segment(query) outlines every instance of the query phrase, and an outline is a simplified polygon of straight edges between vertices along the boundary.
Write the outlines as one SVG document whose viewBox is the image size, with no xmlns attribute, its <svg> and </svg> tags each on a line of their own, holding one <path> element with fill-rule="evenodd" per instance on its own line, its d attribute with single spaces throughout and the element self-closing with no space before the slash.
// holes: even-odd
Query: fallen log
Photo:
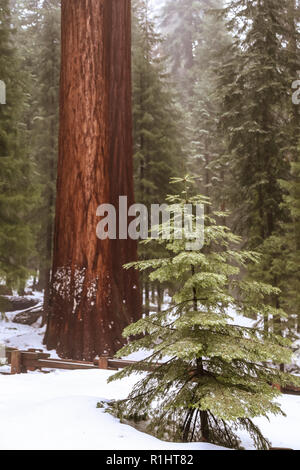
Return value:
<svg viewBox="0 0 300 470">
<path fill-rule="evenodd" d="M 41 308 L 37 308 L 39 309 L 35 309 L 23 311 L 17 314 L 13 319 L 13 323 L 31 326 L 32 325 L 37 322 L 40 317 L 43 316 L 43 309 Z"/>
<path fill-rule="evenodd" d="M 26 297 L 6 296 L 0 296 L 0 311 L 4 313 L 8 313 L 16 311 L 23 311 L 30 308 L 37 306 L 39 302 L 37 299 L 34 299 Z"/>
</svg>

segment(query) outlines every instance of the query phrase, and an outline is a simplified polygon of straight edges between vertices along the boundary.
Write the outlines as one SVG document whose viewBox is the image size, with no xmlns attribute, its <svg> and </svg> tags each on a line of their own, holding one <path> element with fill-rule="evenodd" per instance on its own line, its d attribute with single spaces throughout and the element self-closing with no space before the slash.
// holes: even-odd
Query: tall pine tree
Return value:
<svg viewBox="0 0 300 470">
<path fill-rule="evenodd" d="M 274 257 L 280 256 L 274 238 L 282 222 L 286 221 L 287 214 L 282 204 L 284 191 L 279 179 L 288 177 L 289 171 L 288 155 L 295 152 L 295 139 L 291 142 L 291 121 L 295 127 L 295 121 L 290 115 L 291 64 L 295 64 L 295 57 L 292 58 L 294 47 L 286 48 L 287 44 L 292 44 L 295 38 L 289 15 L 291 2 L 275 0 L 232 0 L 224 11 L 229 29 L 235 41 L 229 48 L 230 56 L 219 70 L 219 97 L 223 105 L 220 120 L 220 125 L 226 144 L 226 151 L 219 162 L 226 170 L 225 185 L 224 190 L 234 213 L 234 222 L 244 236 L 244 240 L 248 247 L 258 250 L 263 254 L 260 265 L 255 266 L 253 275 L 276 286 L 280 286 L 282 274 L 273 265 Z M 278 308 L 281 304 L 280 295 L 273 296 L 273 302 Z M 265 329 L 269 328 L 269 318 L 265 318 Z M 281 323 L 273 326 L 281 331 Z"/>
<path fill-rule="evenodd" d="M 44 290 L 44 321 L 46 321 L 49 307 L 50 282 L 53 242 L 54 211 L 56 192 L 56 175 L 58 148 L 59 98 L 60 58 L 60 0 L 44 0 L 42 8 L 42 19 L 40 31 L 40 44 L 38 80 L 38 92 L 36 97 L 38 109 L 35 118 L 34 132 L 35 136 L 35 154 L 42 192 L 41 204 L 38 208 L 37 213 L 40 223 L 40 227 L 37 236 L 37 244 L 39 256 L 39 287 Z"/>
<path fill-rule="evenodd" d="M 26 103 L 22 68 L 20 58 L 17 51 L 14 23 L 11 12 L 9 0 L 2 0 L 0 7 L 0 79 L 6 83 L 6 105 L 0 105 L 0 276 L 9 286 L 18 288 L 21 293 L 24 289 L 26 280 L 29 274 L 29 258 L 34 250 L 33 235 L 28 219 L 28 215 L 33 206 L 35 199 L 32 182 L 33 162 L 30 154 L 26 148 L 26 130 L 22 118 Z"/>
<path fill-rule="evenodd" d="M 220 157 L 225 153 L 225 145 L 223 136 L 219 133 L 219 117 L 222 103 L 218 94 L 218 71 L 228 57 L 228 48 L 231 43 L 231 38 L 226 30 L 224 21 L 215 11 L 223 5 L 222 0 L 210 1 L 211 8 L 206 10 L 203 14 L 202 24 L 197 36 L 197 43 L 192 74 L 193 84 L 192 117 L 192 129 L 190 133 L 192 139 L 191 150 L 190 167 L 194 174 L 199 175 L 198 186 L 199 191 L 211 198 L 211 202 L 225 208 L 223 188 L 225 168 L 220 163 Z"/>
<path fill-rule="evenodd" d="M 136 198 L 138 202 L 146 205 L 150 212 L 150 204 L 165 204 L 169 178 L 185 170 L 185 160 L 183 150 L 183 136 L 179 126 L 180 116 L 175 101 L 175 94 L 167 69 L 166 60 L 161 52 L 162 46 L 162 40 L 155 30 L 155 25 L 152 19 L 148 0 L 134 0 L 133 5 L 133 105 L 134 139 L 135 187 Z M 144 278 L 143 284 L 145 292 L 146 304 L 149 304 L 150 288 L 148 280 Z M 140 256 L 144 258 L 150 255 L 149 250 L 140 245 Z M 159 291 L 158 300 L 162 297 Z M 153 291 L 156 286 L 152 285 Z M 159 248 L 155 247 L 154 251 Z"/>
</svg>

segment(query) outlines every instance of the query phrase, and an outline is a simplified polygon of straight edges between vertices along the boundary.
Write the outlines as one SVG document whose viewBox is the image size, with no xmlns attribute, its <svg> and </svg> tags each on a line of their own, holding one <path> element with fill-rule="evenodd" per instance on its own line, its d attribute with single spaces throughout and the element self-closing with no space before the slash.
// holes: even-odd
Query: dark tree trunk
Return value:
<svg viewBox="0 0 300 470">
<path fill-rule="evenodd" d="M 44 296 L 43 305 L 43 312 L 42 327 L 47 323 L 48 318 L 50 314 L 50 295 L 51 291 L 50 287 L 51 279 L 51 272 L 50 265 L 46 265 L 43 269 L 44 269 L 44 274 L 43 276 L 45 280 Z M 53 223 L 51 218 L 49 217 L 46 234 L 46 263 L 50 264 L 52 256 L 52 249 L 53 227 Z M 49 207 L 53 207 L 54 201 L 54 196 L 49 198 Z"/>
<path fill-rule="evenodd" d="M 148 278 L 146 278 L 145 283 L 145 315 L 148 316 L 150 315 L 150 287 Z"/>
<path fill-rule="evenodd" d="M 55 174 L 55 155 L 53 155 L 50 161 L 49 171 L 49 175 L 51 184 L 48 188 L 48 192 L 47 197 L 48 206 L 51 210 L 51 212 L 48 216 L 48 220 L 46 230 L 46 245 L 45 249 L 46 263 L 44 267 L 44 274 L 43 276 L 45 280 L 44 293 L 42 327 L 47 323 L 50 314 L 50 310 L 51 278 L 51 265 L 53 246 L 53 221 L 52 212 L 55 202 L 55 198 L 54 189 L 56 175 Z M 51 145 L 53 149 L 56 149 L 56 143 L 57 136 L 54 125 L 54 121 L 52 118 L 51 125 Z M 55 104 L 53 98 L 52 105 L 52 109 L 55 109 Z M 53 87 L 55 82 L 53 81 Z"/>
<path fill-rule="evenodd" d="M 137 258 L 137 243 L 130 240 L 100 241 L 96 236 L 97 219 L 96 214 L 97 207 L 103 203 L 117 204 L 119 195 L 127 195 L 129 205 L 134 202 L 133 189 L 131 95 L 131 23 L 130 0 L 62 0 L 62 56 L 59 153 L 56 213 L 50 313 L 45 341 L 49 349 L 55 348 L 62 357 L 90 360 L 102 353 L 114 354 L 123 343 L 122 332 L 125 326 L 139 318 L 141 311 L 137 272 L 123 270 L 122 265 Z"/>
<path fill-rule="evenodd" d="M 164 290 L 162 289 L 160 284 L 157 284 L 157 302 L 158 312 L 161 312 L 162 310 L 162 306 L 164 295 Z"/>
</svg>

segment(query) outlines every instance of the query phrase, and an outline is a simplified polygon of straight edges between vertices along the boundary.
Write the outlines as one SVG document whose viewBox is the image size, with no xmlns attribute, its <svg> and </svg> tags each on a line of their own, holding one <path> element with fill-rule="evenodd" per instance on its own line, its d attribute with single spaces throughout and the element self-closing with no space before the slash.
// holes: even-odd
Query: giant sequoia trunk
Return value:
<svg viewBox="0 0 300 470">
<path fill-rule="evenodd" d="M 45 341 L 49 349 L 55 348 L 62 357 L 90 360 L 102 353 L 114 353 L 123 344 L 122 333 L 124 327 L 138 318 L 141 310 L 137 273 L 123 270 L 123 264 L 136 259 L 137 253 L 136 242 L 130 240 L 100 241 L 96 236 L 97 219 L 96 214 L 97 207 L 104 202 L 117 205 L 119 195 L 127 195 L 129 205 L 133 203 L 132 128 L 131 115 L 131 27 L 130 0 L 62 0 L 62 56 L 60 126 L 57 198 L 50 316 Z"/>
</svg>

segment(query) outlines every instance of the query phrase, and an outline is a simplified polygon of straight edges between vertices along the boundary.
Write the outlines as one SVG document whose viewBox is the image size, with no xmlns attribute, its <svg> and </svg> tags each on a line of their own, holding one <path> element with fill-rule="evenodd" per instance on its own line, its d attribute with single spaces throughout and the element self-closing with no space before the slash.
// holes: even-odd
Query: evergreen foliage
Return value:
<svg viewBox="0 0 300 470">
<path fill-rule="evenodd" d="M 286 14 L 285 2 L 277 0 L 258 0 L 254 2 L 247 0 L 233 0 L 225 10 L 228 20 L 228 27 L 235 39 L 229 59 L 220 70 L 219 76 L 220 84 L 219 90 L 223 104 L 223 111 L 220 121 L 227 143 L 227 152 L 223 158 L 228 169 L 228 184 L 226 190 L 230 196 L 231 206 L 236 208 L 237 220 L 249 242 L 249 246 L 256 249 L 274 232 L 283 216 L 281 206 L 283 193 L 278 180 L 288 173 L 288 166 L 283 157 L 283 150 L 286 144 L 286 137 L 283 131 L 282 123 L 278 118 L 278 106 L 286 99 L 286 93 L 289 88 L 285 75 L 285 54 L 283 43 L 286 33 L 285 25 L 281 20 Z"/>
<path fill-rule="evenodd" d="M 172 73 L 176 80 L 178 89 L 184 99 L 185 103 L 189 102 L 192 98 L 193 94 L 193 70 L 195 63 L 195 50 L 197 49 L 199 36 L 202 36 L 203 21 L 206 12 L 215 6 L 215 0 L 167 0 L 162 11 L 162 18 L 161 27 L 165 36 L 164 49 L 170 60 L 170 65 Z"/>
<path fill-rule="evenodd" d="M 300 332 L 300 273 L 299 269 L 300 263 L 300 162 L 294 162 L 291 166 L 291 179 L 288 181 L 281 180 L 281 184 L 286 193 L 284 197 L 284 205 L 290 216 L 288 222 L 282 224 L 280 231 L 273 237 L 273 244 L 277 250 L 277 255 L 273 257 L 271 269 L 276 272 L 279 280 L 279 286 L 282 292 L 280 298 L 282 306 L 289 314 L 288 322 L 285 322 L 284 327 L 288 329 L 289 335 L 294 340 Z"/>
<path fill-rule="evenodd" d="M 26 106 L 26 98 L 24 86 L 24 76 L 21 66 L 21 61 L 17 51 L 16 38 L 9 0 L 2 0 L 0 7 L 0 63 L 1 79 L 6 85 L 6 105 L 0 105 L 0 275 L 2 279 L 8 286 L 17 288 L 22 293 L 29 273 L 29 261 L 34 251 L 34 234 L 28 220 L 28 215 L 37 202 L 37 193 L 34 187 L 32 175 L 34 167 L 30 152 L 26 145 L 26 130 L 22 120 L 23 110 Z"/>
<path fill-rule="evenodd" d="M 252 421 L 255 417 L 283 413 L 275 400 L 280 394 L 274 385 L 295 382 L 295 378 L 278 370 L 273 364 L 289 363 L 291 356 L 290 343 L 281 337 L 257 328 L 247 328 L 236 324 L 231 312 L 242 315 L 271 315 L 279 318 L 285 315 L 283 311 L 267 304 L 266 299 L 278 292 L 273 286 L 255 281 L 238 280 L 240 267 L 246 268 L 249 263 L 257 263 L 260 255 L 239 249 L 240 239 L 226 227 L 217 224 L 216 219 L 225 214 L 213 213 L 205 216 L 205 245 L 201 251 L 188 251 L 186 243 L 188 239 L 177 240 L 175 236 L 176 231 L 173 220 L 171 240 L 159 240 L 167 249 L 169 254 L 166 258 L 143 261 L 129 265 L 142 271 L 152 268 L 151 279 L 161 282 L 176 280 L 178 286 L 171 309 L 144 318 L 127 328 L 124 333 L 127 338 L 136 337 L 118 353 L 118 357 L 123 357 L 138 351 L 144 351 L 147 358 L 113 376 L 113 381 L 144 370 L 151 370 L 134 388 L 128 399 L 114 405 L 120 415 L 127 418 L 147 414 L 151 423 L 150 428 L 161 438 L 172 435 L 175 440 L 203 440 L 236 448 L 241 445 L 236 430 L 243 427 L 251 434 L 257 448 L 267 449 L 269 444 Z M 183 213 L 185 204 L 210 204 L 207 199 L 200 196 L 190 198 L 187 190 L 179 196 L 169 196 L 169 202 L 178 206 L 178 215 Z M 189 176 L 184 180 L 189 185 Z M 166 227 L 160 226 L 161 233 Z M 235 297 L 232 292 L 239 293 Z"/>
<path fill-rule="evenodd" d="M 185 164 L 182 158 L 181 143 L 180 139 L 181 133 L 178 121 L 179 116 L 174 102 L 170 78 L 166 72 L 166 60 L 160 53 L 161 38 L 155 31 L 154 23 L 150 16 L 148 0 L 135 0 L 133 4 L 133 103 L 135 168 L 136 200 L 148 206 L 153 203 L 164 203 L 166 196 L 166 190 L 170 177 L 175 176 L 180 169 L 185 169 Z"/>
<path fill-rule="evenodd" d="M 261 262 L 248 271 L 252 277 L 279 287 L 284 283 L 285 270 L 281 268 L 286 261 L 278 239 L 282 224 L 287 223 L 289 217 L 287 207 L 283 204 L 285 189 L 280 179 L 289 180 L 289 160 L 294 158 L 299 124 L 298 111 L 293 107 L 290 90 L 298 60 L 296 50 L 299 39 L 297 28 L 296 13 L 292 7 L 295 2 L 274 0 L 232 0 L 224 10 L 228 28 L 234 40 L 233 44 L 229 45 L 227 59 L 219 69 L 219 89 L 218 94 L 222 107 L 220 115 L 220 126 L 225 142 L 226 150 L 219 160 L 219 165 L 225 170 L 222 191 L 228 201 L 234 215 L 232 223 L 243 236 L 243 242 L 248 248 L 257 250 L 261 255 Z M 265 321 L 265 329 L 269 328 L 283 335 L 285 330 L 281 321 L 274 319 L 273 326 L 269 316 Z M 275 307 L 283 306 L 283 292 L 270 298 Z M 285 302 L 288 314 L 292 313 Z"/>
<path fill-rule="evenodd" d="M 170 178 L 185 170 L 185 161 L 183 147 L 183 133 L 181 129 L 180 115 L 174 99 L 175 94 L 167 70 L 166 58 L 161 54 L 162 39 L 155 30 L 155 26 L 150 14 L 148 0 L 134 0 L 133 5 L 133 110 L 134 134 L 134 164 L 135 192 L 136 200 L 150 209 L 151 204 L 164 204 L 166 199 L 168 182 Z M 150 287 L 154 293 L 157 287 L 143 276 L 142 285 L 145 295 L 146 311 L 149 311 L 150 295 Z M 162 254 L 161 247 L 157 246 L 151 247 L 140 246 L 140 259 Z M 159 304 L 161 293 L 157 292 Z"/>
<path fill-rule="evenodd" d="M 190 137 L 191 135 L 191 148 L 190 171 L 199 176 L 198 185 L 198 191 L 203 193 L 210 198 L 213 206 L 221 206 L 224 210 L 225 206 L 226 195 L 223 189 L 225 168 L 220 162 L 222 156 L 225 152 L 225 139 L 219 131 L 219 120 L 222 104 L 218 92 L 218 70 L 228 58 L 228 49 L 231 43 L 231 39 L 227 31 L 222 17 L 216 15 L 216 9 L 222 6 L 222 0 L 210 1 L 211 9 L 206 10 L 203 14 L 202 23 L 197 35 L 197 45 L 194 52 L 194 64 L 192 76 L 193 86 L 193 98 L 191 106 L 192 114 Z"/>
<path fill-rule="evenodd" d="M 34 232 L 35 249 L 32 253 L 30 265 L 34 272 L 38 274 L 38 289 L 45 289 L 45 297 L 47 297 L 49 285 L 52 249 L 56 170 L 58 139 L 58 127 L 60 59 L 60 0 L 32 0 L 25 2 L 21 0 L 14 0 L 14 16 L 17 27 L 17 43 L 22 56 L 22 65 L 27 101 L 22 111 L 22 119 L 26 134 L 26 147 L 34 160 L 35 170 L 32 177 L 40 192 L 40 197 L 32 209 L 30 216 L 30 222 Z"/>
<path fill-rule="evenodd" d="M 39 255 L 39 265 L 40 277 L 39 282 L 40 288 L 47 289 L 49 285 L 52 256 L 52 248 L 56 183 L 56 173 L 58 150 L 59 102 L 60 56 L 60 0 L 44 0 L 42 7 L 42 20 L 40 31 L 40 38 L 39 65 L 37 77 L 38 88 L 36 93 L 37 107 L 34 126 L 35 144 L 35 153 L 40 183 L 42 187 L 42 193 L 41 204 L 37 211 L 37 215 L 39 219 L 39 230 L 37 236 L 37 248 Z"/>
<path fill-rule="evenodd" d="M 163 50 L 170 56 L 169 65 L 172 75 L 176 78 L 177 100 L 184 118 L 182 126 L 186 142 L 185 146 L 189 171 L 198 176 L 197 190 L 210 197 L 213 206 L 225 207 L 226 196 L 221 188 L 225 177 L 223 165 L 220 158 L 225 152 L 224 139 L 219 130 L 219 118 L 222 102 L 218 93 L 218 71 L 228 56 L 228 47 L 231 43 L 231 39 L 226 29 L 223 18 L 217 15 L 217 11 L 223 7 L 223 0 L 212 0 L 208 1 L 198 0 L 185 0 L 183 1 L 169 1 L 165 3 L 161 27 L 166 39 L 162 44 Z"/>
</svg>

